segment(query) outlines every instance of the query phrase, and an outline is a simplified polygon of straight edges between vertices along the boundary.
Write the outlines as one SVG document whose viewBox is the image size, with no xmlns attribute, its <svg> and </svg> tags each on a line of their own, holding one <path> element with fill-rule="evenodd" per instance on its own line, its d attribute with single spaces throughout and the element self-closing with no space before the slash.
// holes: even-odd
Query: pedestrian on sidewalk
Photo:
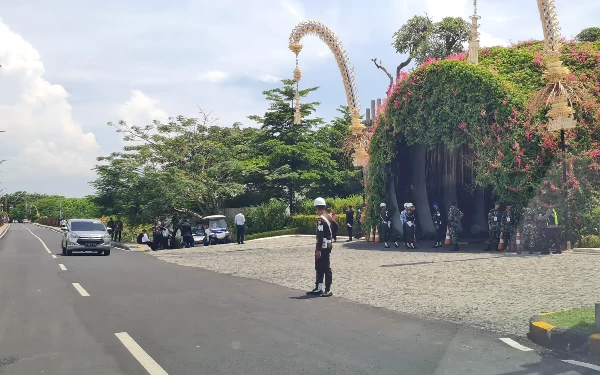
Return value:
<svg viewBox="0 0 600 375">
<path fill-rule="evenodd" d="M 453 247 L 450 251 L 459 251 L 460 249 L 458 243 L 458 225 L 464 214 L 458 209 L 456 201 L 452 201 L 449 209 L 447 218 L 448 226 Z"/>
<path fill-rule="evenodd" d="M 433 226 L 434 224 L 435 238 L 435 243 L 432 248 L 442 247 L 443 245 L 444 234 L 443 229 L 443 218 L 440 212 L 439 207 L 439 203 L 434 201 L 433 206 L 434 212 L 432 216 Z"/>
<path fill-rule="evenodd" d="M 188 220 L 185 220 L 184 222 L 179 229 L 182 237 L 183 246 L 187 248 L 195 246 L 194 245 L 194 240 L 191 227 Z"/>
<path fill-rule="evenodd" d="M 400 222 L 402 229 L 402 235 L 405 248 L 410 248 L 407 237 L 408 231 L 406 223 L 407 219 L 408 203 L 404 203 L 403 208 L 404 206 L 404 210 L 400 213 Z M 396 247 L 398 247 L 397 243 L 396 242 Z"/>
<path fill-rule="evenodd" d="M 162 226 L 160 221 L 159 220 L 153 229 L 153 250 L 158 250 L 163 242 L 162 235 Z"/>
<path fill-rule="evenodd" d="M 235 216 L 234 220 L 236 225 L 237 241 L 238 244 L 244 244 L 245 224 L 245 217 L 243 213 L 243 210 L 239 210 L 241 211 Z"/>
<path fill-rule="evenodd" d="M 331 290 L 332 278 L 332 272 L 330 262 L 330 257 L 333 245 L 333 238 L 331 225 L 332 221 L 331 216 L 326 213 L 326 203 L 324 199 L 320 197 L 314 200 L 315 210 L 318 216 L 317 223 L 315 258 L 315 265 L 316 277 L 315 288 L 306 294 L 316 294 L 326 298 L 333 294 Z M 325 279 L 324 290 L 323 287 L 323 277 Z"/>
<path fill-rule="evenodd" d="M 381 240 L 384 244 L 384 248 L 391 248 L 388 244 L 389 238 L 389 233 L 391 229 L 391 218 L 387 209 L 387 204 L 382 202 L 380 205 L 380 212 L 379 235 Z"/>
<path fill-rule="evenodd" d="M 348 236 L 349 237 L 347 241 L 348 242 L 352 241 L 353 235 L 354 214 L 354 212 L 351 205 L 348 205 L 346 212 L 346 224 Z"/>
<path fill-rule="evenodd" d="M 117 218 L 117 219 L 114 225 L 115 225 L 114 240 L 118 242 L 121 242 L 123 227 L 123 222 L 119 219 L 121 218 Z"/>
<path fill-rule="evenodd" d="M 545 222 L 545 227 L 543 233 L 543 242 L 542 254 L 549 254 L 553 248 L 552 254 L 561 254 L 562 252 L 558 243 L 558 216 L 555 209 L 548 203 L 544 201 L 543 206 L 545 213 L 539 215 L 539 222 Z"/>
<path fill-rule="evenodd" d="M 153 244 L 148 235 L 147 231 L 144 229 L 138 236 L 138 244 L 146 245 L 151 249 L 154 251 L 155 250 L 153 246 Z"/>
<path fill-rule="evenodd" d="M 503 213 L 500 209 L 501 201 L 496 201 L 494 208 L 490 209 L 488 213 L 488 244 L 484 251 L 492 251 L 490 250 L 498 251 L 498 247 L 500 240 L 500 236 L 502 220 Z"/>
<path fill-rule="evenodd" d="M 516 218 L 512 211 L 512 203 L 507 203 L 505 206 L 505 210 L 502 217 L 501 229 L 505 243 L 506 248 L 506 252 L 513 251 L 513 243 L 514 231 L 516 223 Z"/>
<path fill-rule="evenodd" d="M 406 222 L 406 235 L 405 240 L 406 238 L 408 248 L 413 249 L 417 249 L 414 243 L 415 239 L 416 222 L 415 213 L 415 206 L 411 203 L 407 203 Z"/>
<path fill-rule="evenodd" d="M 114 219 L 111 217 L 108 222 L 107 225 L 108 228 L 110 229 L 111 239 L 112 240 L 114 241 L 115 237 L 115 229 L 116 231 Z"/>
</svg>

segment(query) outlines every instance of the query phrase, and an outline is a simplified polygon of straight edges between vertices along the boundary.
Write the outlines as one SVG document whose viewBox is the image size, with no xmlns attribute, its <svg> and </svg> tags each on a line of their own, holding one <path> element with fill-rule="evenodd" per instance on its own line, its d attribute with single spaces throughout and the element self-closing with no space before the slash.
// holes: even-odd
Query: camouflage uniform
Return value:
<svg viewBox="0 0 600 375">
<path fill-rule="evenodd" d="M 458 249 L 458 228 L 459 220 L 463 218 L 463 213 L 453 204 L 449 209 L 448 214 L 447 221 L 451 239 L 452 243 L 455 247 L 455 249 Z"/>
<path fill-rule="evenodd" d="M 536 219 L 537 215 L 535 208 L 531 207 L 525 207 L 523 215 L 523 246 L 530 250 L 528 251 L 532 254 L 535 247 Z"/>
<path fill-rule="evenodd" d="M 501 210 L 494 208 L 488 212 L 488 228 L 489 232 L 488 243 L 488 247 L 484 250 L 488 251 L 493 250 L 498 250 L 498 246 L 500 239 L 500 235 L 502 219 L 503 214 Z"/>
<path fill-rule="evenodd" d="M 514 234 L 515 234 L 516 217 L 512 211 L 506 210 L 502 216 L 501 224 L 501 228 L 506 246 L 506 250 L 512 249 L 513 245 Z"/>
</svg>

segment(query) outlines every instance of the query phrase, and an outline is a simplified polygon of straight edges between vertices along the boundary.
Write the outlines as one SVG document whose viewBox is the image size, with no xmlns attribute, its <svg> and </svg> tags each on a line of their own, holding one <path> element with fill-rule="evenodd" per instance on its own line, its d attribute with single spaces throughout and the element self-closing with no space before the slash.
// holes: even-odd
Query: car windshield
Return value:
<svg viewBox="0 0 600 375">
<path fill-rule="evenodd" d="M 83 221 L 79 222 L 72 222 L 71 225 L 71 230 L 74 231 L 104 231 L 106 230 L 104 224 L 101 222 L 86 222 Z"/>
<path fill-rule="evenodd" d="M 225 219 L 216 219 L 214 220 L 210 220 L 209 223 L 209 228 L 211 229 L 215 229 L 226 228 L 227 226 Z"/>
</svg>

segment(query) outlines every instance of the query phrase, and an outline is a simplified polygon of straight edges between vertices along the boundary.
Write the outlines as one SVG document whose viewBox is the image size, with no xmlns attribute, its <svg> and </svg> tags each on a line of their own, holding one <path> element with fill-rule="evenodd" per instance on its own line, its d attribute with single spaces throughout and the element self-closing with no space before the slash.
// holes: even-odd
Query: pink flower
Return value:
<svg viewBox="0 0 600 375">
<path fill-rule="evenodd" d="M 465 130 L 466 130 L 467 126 L 467 124 L 463 121 L 461 121 L 459 127 L 460 129 Z"/>
<path fill-rule="evenodd" d="M 503 153 L 499 150 L 498 151 L 498 156 L 500 159 L 504 157 Z"/>
</svg>

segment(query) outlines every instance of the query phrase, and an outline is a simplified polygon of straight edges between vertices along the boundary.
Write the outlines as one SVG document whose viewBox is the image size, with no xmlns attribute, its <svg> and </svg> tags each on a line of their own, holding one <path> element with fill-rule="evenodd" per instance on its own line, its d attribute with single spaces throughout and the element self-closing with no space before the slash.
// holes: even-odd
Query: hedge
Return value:
<svg viewBox="0 0 600 375">
<path fill-rule="evenodd" d="M 363 201 L 363 197 L 360 195 L 353 195 L 346 198 L 324 198 L 327 204 L 327 208 L 335 210 L 339 217 L 341 213 L 345 212 L 348 206 L 352 206 L 355 211 L 357 206 L 362 208 Z M 306 199 L 299 202 L 296 206 L 296 213 L 303 215 L 313 215 L 315 211 L 314 206 L 314 199 Z"/>
<path fill-rule="evenodd" d="M 245 236 L 245 241 L 263 238 L 274 237 L 278 236 L 289 235 L 300 234 L 298 232 L 300 228 L 287 228 L 289 229 L 285 229 L 274 231 L 259 233 L 252 234 Z"/>
<path fill-rule="evenodd" d="M 301 227 L 311 227 L 314 229 L 316 226 L 318 215 L 296 215 L 291 218 L 291 226 L 296 228 Z M 337 222 L 340 229 L 345 227 L 346 219 L 346 214 L 337 214 Z"/>
</svg>

